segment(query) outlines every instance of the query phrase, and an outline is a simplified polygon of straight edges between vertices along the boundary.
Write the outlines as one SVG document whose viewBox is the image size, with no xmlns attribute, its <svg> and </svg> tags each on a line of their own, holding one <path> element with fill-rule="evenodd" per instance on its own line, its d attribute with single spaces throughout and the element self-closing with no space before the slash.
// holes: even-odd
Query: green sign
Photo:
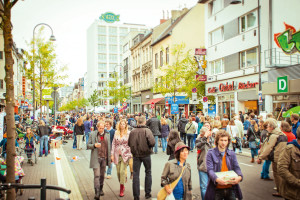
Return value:
<svg viewBox="0 0 300 200">
<path fill-rule="evenodd" d="M 121 21 L 119 19 L 120 15 L 114 15 L 116 14 L 109 12 L 105 12 L 107 13 L 102 14 L 99 19 L 101 19 L 108 23 L 113 23 L 117 21 Z"/>
<path fill-rule="evenodd" d="M 277 92 L 280 93 L 287 93 L 288 91 L 288 77 L 286 76 L 282 77 L 277 77 Z"/>
<path fill-rule="evenodd" d="M 52 88 L 47 88 L 49 89 L 43 89 L 42 92 L 42 99 L 45 100 L 53 100 L 53 97 L 52 99 L 51 94 L 53 90 Z"/>
</svg>

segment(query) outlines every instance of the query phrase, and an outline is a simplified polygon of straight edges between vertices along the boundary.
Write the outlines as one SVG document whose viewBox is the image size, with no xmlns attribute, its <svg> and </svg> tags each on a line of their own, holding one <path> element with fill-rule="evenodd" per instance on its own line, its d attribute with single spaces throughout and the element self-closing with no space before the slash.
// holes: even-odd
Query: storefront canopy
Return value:
<svg viewBox="0 0 300 200">
<path fill-rule="evenodd" d="M 164 100 L 164 98 L 158 98 L 150 100 L 143 104 L 150 104 L 154 103 L 155 104 L 162 100 Z M 164 101 L 163 102 L 164 104 Z"/>
</svg>

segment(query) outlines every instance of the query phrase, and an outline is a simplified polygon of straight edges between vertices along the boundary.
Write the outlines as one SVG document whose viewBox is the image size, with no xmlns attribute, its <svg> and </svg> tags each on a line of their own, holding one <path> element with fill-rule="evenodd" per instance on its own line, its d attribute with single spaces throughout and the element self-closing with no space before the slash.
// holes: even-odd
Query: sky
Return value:
<svg viewBox="0 0 300 200">
<path fill-rule="evenodd" d="M 18 48 L 29 49 L 26 43 L 32 39 L 33 35 L 33 30 L 36 25 L 40 23 L 45 23 L 50 25 L 53 30 L 53 33 L 56 39 L 55 43 L 58 60 L 61 65 L 67 65 L 68 69 L 67 73 L 69 77 L 66 81 L 67 84 L 77 82 L 79 78 L 84 77 L 84 73 L 87 71 L 86 34 L 88 27 L 104 13 L 109 11 L 120 15 L 120 23 L 127 23 L 144 24 L 150 27 L 154 27 L 158 25 L 161 18 L 163 18 L 163 10 L 168 11 L 185 7 L 190 8 L 196 4 L 198 0 L 28 0 L 20 1 L 12 9 L 13 38 Z M 51 32 L 49 28 L 45 26 L 44 31 L 44 36 L 50 38 Z"/>
</svg>

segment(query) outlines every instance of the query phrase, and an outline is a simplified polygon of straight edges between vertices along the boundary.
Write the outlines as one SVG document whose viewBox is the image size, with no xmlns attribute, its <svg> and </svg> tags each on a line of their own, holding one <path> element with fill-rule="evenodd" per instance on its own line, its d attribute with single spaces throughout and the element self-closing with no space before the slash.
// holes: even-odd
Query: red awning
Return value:
<svg viewBox="0 0 300 200">
<path fill-rule="evenodd" d="M 155 104 L 161 100 L 165 98 L 156 98 L 158 99 L 153 99 L 148 101 L 145 103 L 143 104 L 150 104 L 154 103 Z"/>
</svg>

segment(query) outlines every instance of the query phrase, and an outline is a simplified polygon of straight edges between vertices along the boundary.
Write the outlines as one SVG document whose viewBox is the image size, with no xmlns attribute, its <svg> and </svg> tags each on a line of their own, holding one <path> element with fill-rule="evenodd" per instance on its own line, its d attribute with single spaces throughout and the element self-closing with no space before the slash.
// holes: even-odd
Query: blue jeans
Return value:
<svg viewBox="0 0 300 200">
<path fill-rule="evenodd" d="M 73 144 L 73 149 L 76 149 L 77 147 L 77 141 L 76 136 L 74 131 L 73 136 L 74 139 Z"/>
<path fill-rule="evenodd" d="M 111 175 L 112 171 L 112 162 L 111 164 L 107 169 L 107 175 Z"/>
<path fill-rule="evenodd" d="M 164 153 L 165 152 L 167 147 L 167 138 L 166 137 L 162 137 L 161 139 L 162 143 L 162 147 Z"/>
<path fill-rule="evenodd" d="M 261 175 L 261 178 L 264 179 L 270 178 L 269 175 L 269 168 L 271 164 L 271 161 L 269 160 L 265 160 L 263 164 Z"/>
<path fill-rule="evenodd" d="M 208 181 L 208 174 L 206 172 L 198 171 L 199 173 L 200 189 L 202 199 L 204 200 L 205 194 L 207 189 Z"/>
<path fill-rule="evenodd" d="M 43 154 L 43 149 L 45 146 L 45 156 L 49 155 L 48 154 L 48 137 L 49 136 L 45 135 L 41 137 L 40 140 L 40 156 L 44 155 Z"/>
<path fill-rule="evenodd" d="M 192 144 L 192 149 L 196 148 L 195 147 L 195 143 L 197 136 L 197 134 L 194 134 L 194 136 Z"/>
<path fill-rule="evenodd" d="M 155 138 L 155 143 L 154 152 L 157 153 L 158 151 L 158 136 L 154 136 Z"/>
<path fill-rule="evenodd" d="M 195 134 L 185 134 L 187 135 L 188 143 L 188 147 L 189 145 L 191 152 L 193 150 L 193 146 L 192 146 L 194 135 Z"/>
<path fill-rule="evenodd" d="M 256 157 L 258 154 L 258 148 L 256 146 L 255 141 L 251 141 L 250 143 L 249 141 L 249 147 L 251 150 L 251 155 L 253 159 L 255 155 Z"/>
<path fill-rule="evenodd" d="M 89 136 L 91 132 L 86 132 L 85 134 L 86 140 L 86 144 L 88 144 L 88 142 Z"/>
</svg>

